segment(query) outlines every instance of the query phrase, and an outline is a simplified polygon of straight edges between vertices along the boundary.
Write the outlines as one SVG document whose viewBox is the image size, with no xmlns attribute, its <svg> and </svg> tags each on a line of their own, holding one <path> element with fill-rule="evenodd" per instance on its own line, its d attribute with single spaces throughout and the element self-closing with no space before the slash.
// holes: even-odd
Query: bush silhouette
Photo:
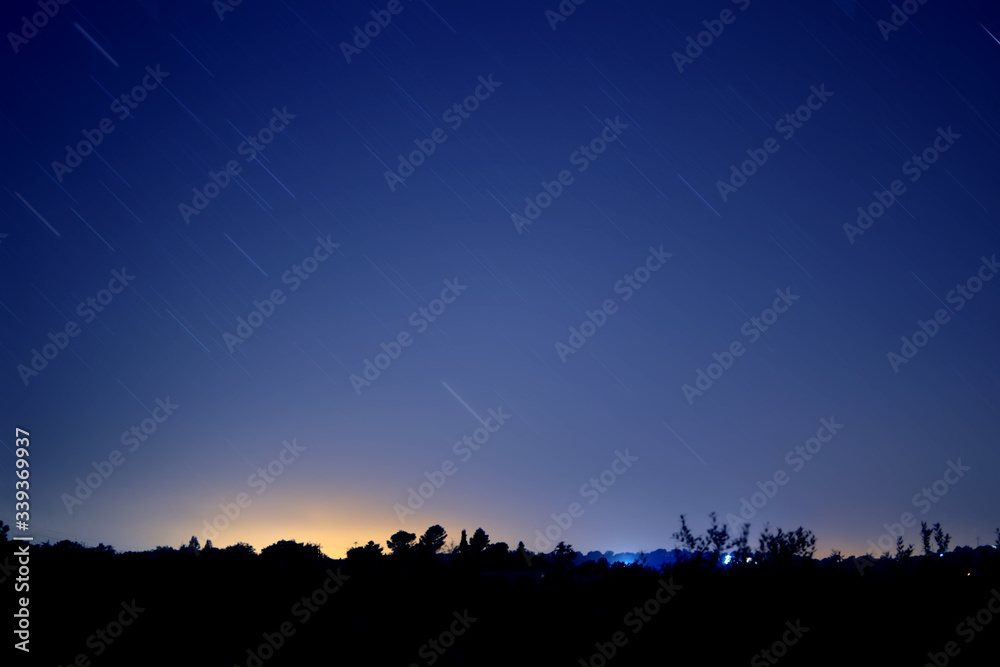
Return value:
<svg viewBox="0 0 1000 667">
<path fill-rule="evenodd" d="M 261 550 L 260 558 L 267 562 L 282 564 L 306 564 L 318 562 L 322 559 L 323 555 L 318 545 L 310 543 L 299 543 L 292 540 L 281 540 Z"/>
<path fill-rule="evenodd" d="M 744 564 L 751 555 L 751 551 L 748 545 L 748 540 L 750 524 L 744 522 L 739 535 L 731 536 L 727 525 L 719 523 L 716 512 L 709 512 L 710 525 L 705 536 L 696 536 L 687 525 L 685 515 L 680 515 L 681 529 L 673 534 L 672 538 L 679 542 L 683 548 L 692 553 L 698 561 L 704 561 L 712 565 L 718 564 L 727 550 L 734 549 L 733 556 L 736 564 Z"/>
<path fill-rule="evenodd" d="M 769 526 L 766 526 L 759 539 L 758 561 L 764 564 L 774 565 L 783 567 L 793 564 L 797 558 L 811 558 L 815 551 L 816 538 L 811 532 L 800 527 L 793 531 L 786 533 L 779 527 L 773 534 Z"/>
<path fill-rule="evenodd" d="M 378 562 L 382 555 L 382 547 L 373 541 L 369 541 L 365 546 L 355 547 L 347 551 L 346 556 L 348 561 L 355 564 L 363 566 L 370 566 Z"/>
</svg>

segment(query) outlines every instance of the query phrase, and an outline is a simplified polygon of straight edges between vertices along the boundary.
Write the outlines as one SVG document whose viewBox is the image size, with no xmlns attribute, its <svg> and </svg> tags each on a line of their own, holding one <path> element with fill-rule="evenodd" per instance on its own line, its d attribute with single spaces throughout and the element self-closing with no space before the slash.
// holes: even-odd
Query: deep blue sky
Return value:
<svg viewBox="0 0 1000 667">
<path fill-rule="evenodd" d="M 736 514 L 761 484 L 775 492 L 751 520 L 754 536 L 765 524 L 813 529 L 821 554 L 863 552 L 906 512 L 951 531 L 954 544 L 986 543 L 1000 519 L 998 281 L 986 281 L 970 300 L 954 292 L 1000 252 L 997 228 L 999 14 L 991 2 L 928 0 L 898 31 L 882 32 L 893 8 L 885 2 L 656 2 L 590 0 L 552 28 L 546 15 L 558 2 L 401 2 L 390 23 L 347 61 L 341 47 L 388 2 L 244 2 L 221 16 L 209 1 L 180 3 L 71 1 L 26 41 L 0 45 L 2 81 L 0 234 L 4 472 L 13 485 L 15 425 L 31 431 L 32 535 L 133 549 L 185 542 L 242 492 L 252 501 L 212 542 L 313 541 L 334 557 L 353 545 L 441 523 L 453 538 L 482 525 L 493 539 L 540 549 L 536 536 L 576 501 L 582 510 L 558 536 L 581 551 L 671 548 L 681 513 L 701 532 L 711 511 Z M 444 139 L 403 184 L 388 185 L 385 173 L 432 136 Z M 844 229 L 896 180 L 899 196 L 861 235 Z M 350 380 L 401 334 L 407 345 L 367 387 Z M 887 357 L 944 308 L 936 333 L 903 365 Z M 66 508 L 77 486 L 117 449 L 119 464 L 89 497 Z M 610 299 L 603 325 L 573 354 L 556 347 Z M 279 289 L 281 301 L 244 342 L 232 344 L 239 322 Z M 558 196 L 528 226 L 514 221 L 545 181 Z M 195 216 L 181 209 L 229 163 L 222 190 Z M 38 4 L 19 0 L 4 7 L 2 30 L 19 32 Z M 749 153 L 765 163 L 723 198 L 719 186 Z M 68 326 L 74 334 L 38 374 L 29 374 L 33 356 Z M 796 455 L 826 419 L 842 426 L 809 461 Z M 411 515 L 397 512 L 428 475 L 444 483 Z M 70 173 L 57 166 L 86 133 L 102 140 Z M 707 26 L 724 30 L 678 71 L 678 56 Z M 146 81 L 145 98 L 127 113 L 115 99 Z M 709 365 L 739 340 L 741 353 L 721 375 Z M 260 153 L 240 144 L 272 123 L 273 135 Z M 269 482 L 253 474 L 282 455 L 289 464 Z M 612 486 L 589 486 L 622 454 Z M 476 452 L 457 441 L 496 429 Z M 466 118 L 444 113 L 478 91 Z M 701 395 L 693 394 L 700 369 L 717 377 Z M 935 162 L 919 172 L 904 164 L 926 151 Z M 121 435 L 151 416 L 143 442 Z M 646 281 L 638 291 L 625 286 L 626 274 Z M 489 410 L 510 415 L 498 429 Z M 88 297 L 108 303 L 91 315 Z M 12 497 L 0 516 L 12 524 Z"/>
</svg>

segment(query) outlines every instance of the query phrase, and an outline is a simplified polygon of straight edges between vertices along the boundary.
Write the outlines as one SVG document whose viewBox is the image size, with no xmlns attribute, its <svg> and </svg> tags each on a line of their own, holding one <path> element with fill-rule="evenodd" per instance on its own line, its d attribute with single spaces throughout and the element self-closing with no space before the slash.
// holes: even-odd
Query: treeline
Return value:
<svg viewBox="0 0 1000 667">
<path fill-rule="evenodd" d="M 144 662 L 260 667 L 347 662 L 428 666 L 538 664 L 615 666 L 661 664 L 666 656 L 696 656 L 709 664 L 773 664 L 766 656 L 781 657 L 781 664 L 924 664 L 950 646 L 964 664 L 992 664 L 1000 639 L 1000 545 L 951 549 L 950 538 L 940 526 L 924 526 L 923 557 L 906 543 L 894 554 L 815 558 L 815 538 L 809 530 L 765 527 L 751 543 L 749 526 L 738 526 L 733 533 L 713 520 L 705 534 L 696 534 L 682 517 L 669 560 L 652 564 L 650 554 L 638 554 L 633 562 L 613 562 L 596 551 L 584 556 L 562 541 L 543 554 L 493 541 L 482 527 L 452 540 L 441 526 L 431 526 L 421 535 L 399 530 L 379 545 L 373 541 L 351 548 L 344 559 L 328 559 L 317 544 L 283 540 L 257 551 L 245 542 L 220 548 L 193 538 L 183 546 L 119 553 L 109 546 L 86 547 L 70 540 L 31 545 L 31 576 L 30 595 L 33 664 L 111 666 Z M 13 545 L 3 544 L 0 585 L 11 586 L 18 575 Z"/>
<path fill-rule="evenodd" d="M 457 545 L 453 540 L 447 548 L 448 534 L 441 525 L 432 525 L 420 536 L 404 530 L 396 531 L 386 542 L 386 550 L 374 541 L 348 549 L 345 562 L 358 567 L 375 564 L 387 558 L 415 566 L 445 556 L 444 560 L 458 564 L 479 565 L 481 569 L 544 569 L 553 565 L 566 566 L 594 562 L 610 564 L 606 555 L 596 552 L 584 555 L 562 540 L 549 552 L 532 552 L 520 541 L 514 550 L 505 542 L 493 542 L 483 528 L 477 528 L 469 539 L 465 528 Z M 782 567 L 814 558 L 817 538 L 811 531 L 800 527 L 790 531 L 765 525 L 754 549 L 750 540 L 751 523 L 744 523 L 737 532 L 719 521 L 716 512 L 710 512 L 710 524 L 704 535 L 696 535 L 688 525 L 686 515 L 680 515 L 680 529 L 671 536 L 679 546 L 666 558 L 659 558 L 660 564 L 692 562 L 703 565 L 732 567 L 768 565 Z M 179 547 L 159 546 L 146 553 L 156 556 L 197 554 L 234 560 L 245 560 L 258 557 L 257 549 L 243 541 L 217 549 L 209 539 L 203 547 L 195 535 L 188 542 Z M 277 563 L 318 561 L 326 558 L 318 544 L 281 540 L 261 550 L 259 556 L 263 561 Z M 898 535 L 893 549 L 846 559 L 835 549 L 823 562 L 839 563 L 845 560 L 856 560 L 860 563 L 889 562 L 904 563 L 914 556 L 915 548 Z M 920 542 L 924 556 L 942 556 L 948 553 L 952 537 L 937 523 L 930 525 L 921 521 Z M 66 553 L 116 554 L 116 549 L 102 543 L 95 547 L 87 547 L 68 539 L 51 544 L 47 542 L 35 546 L 40 549 Z M 10 527 L 0 520 L 0 543 L 7 542 Z M 1000 527 L 994 531 L 992 548 L 1000 548 Z M 641 551 L 633 561 L 644 567 L 648 556 Z"/>
</svg>

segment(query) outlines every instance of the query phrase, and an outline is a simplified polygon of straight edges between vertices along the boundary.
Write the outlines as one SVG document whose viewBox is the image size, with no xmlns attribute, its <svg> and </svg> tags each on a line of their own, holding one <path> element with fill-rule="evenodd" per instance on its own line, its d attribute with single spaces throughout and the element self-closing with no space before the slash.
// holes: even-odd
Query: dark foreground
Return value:
<svg viewBox="0 0 1000 667">
<path fill-rule="evenodd" d="M 294 556 L 274 558 L 217 550 L 128 553 L 48 547 L 31 553 L 30 656 L 14 649 L 14 664 L 61 665 L 193 665 L 246 666 L 371 664 L 376 665 L 662 665 L 698 663 L 708 665 L 996 665 L 1000 640 L 1000 550 L 988 547 L 958 550 L 944 557 L 913 557 L 902 563 L 886 559 L 859 571 L 858 562 L 801 559 L 793 563 L 720 568 L 695 561 L 657 569 L 600 563 L 577 566 L 544 557 L 518 562 L 515 555 L 471 562 L 439 556 L 421 559 L 390 556 L 346 561 Z M 16 573 L 2 584 L 8 590 Z"/>
</svg>

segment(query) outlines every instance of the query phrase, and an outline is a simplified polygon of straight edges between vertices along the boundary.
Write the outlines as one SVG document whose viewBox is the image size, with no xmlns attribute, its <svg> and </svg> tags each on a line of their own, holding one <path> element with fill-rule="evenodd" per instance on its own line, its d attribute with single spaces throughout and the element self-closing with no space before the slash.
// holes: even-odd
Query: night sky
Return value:
<svg viewBox="0 0 1000 667">
<path fill-rule="evenodd" d="M 245 541 L 260 549 L 282 538 L 317 543 L 332 558 L 359 544 L 440 523 L 454 540 L 482 525 L 494 540 L 547 552 L 561 539 L 583 552 L 671 549 L 681 513 L 702 533 L 710 512 L 751 523 L 752 546 L 764 525 L 813 530 L 819 555 L 881 553 L 876 542 L 906 513 L 950 531 L 953 546 L 990 543 L 1000 507 L 1000 404 L 998 179 L 1000 14 L 989 0 L 890 4 L 873 0 L 662 2 L 629 0 L 474 2 L 195 2 L 17 1 L 3 8 L 0 233 L 3 464 L 9 490 L 0 517 L 14 524 L 15 426 L 31 432 L 31 536 L 136 550 L 211 538 L 218 547 Z M 919 545 L 919 522 L 903 539 Z"/>
</svg>

